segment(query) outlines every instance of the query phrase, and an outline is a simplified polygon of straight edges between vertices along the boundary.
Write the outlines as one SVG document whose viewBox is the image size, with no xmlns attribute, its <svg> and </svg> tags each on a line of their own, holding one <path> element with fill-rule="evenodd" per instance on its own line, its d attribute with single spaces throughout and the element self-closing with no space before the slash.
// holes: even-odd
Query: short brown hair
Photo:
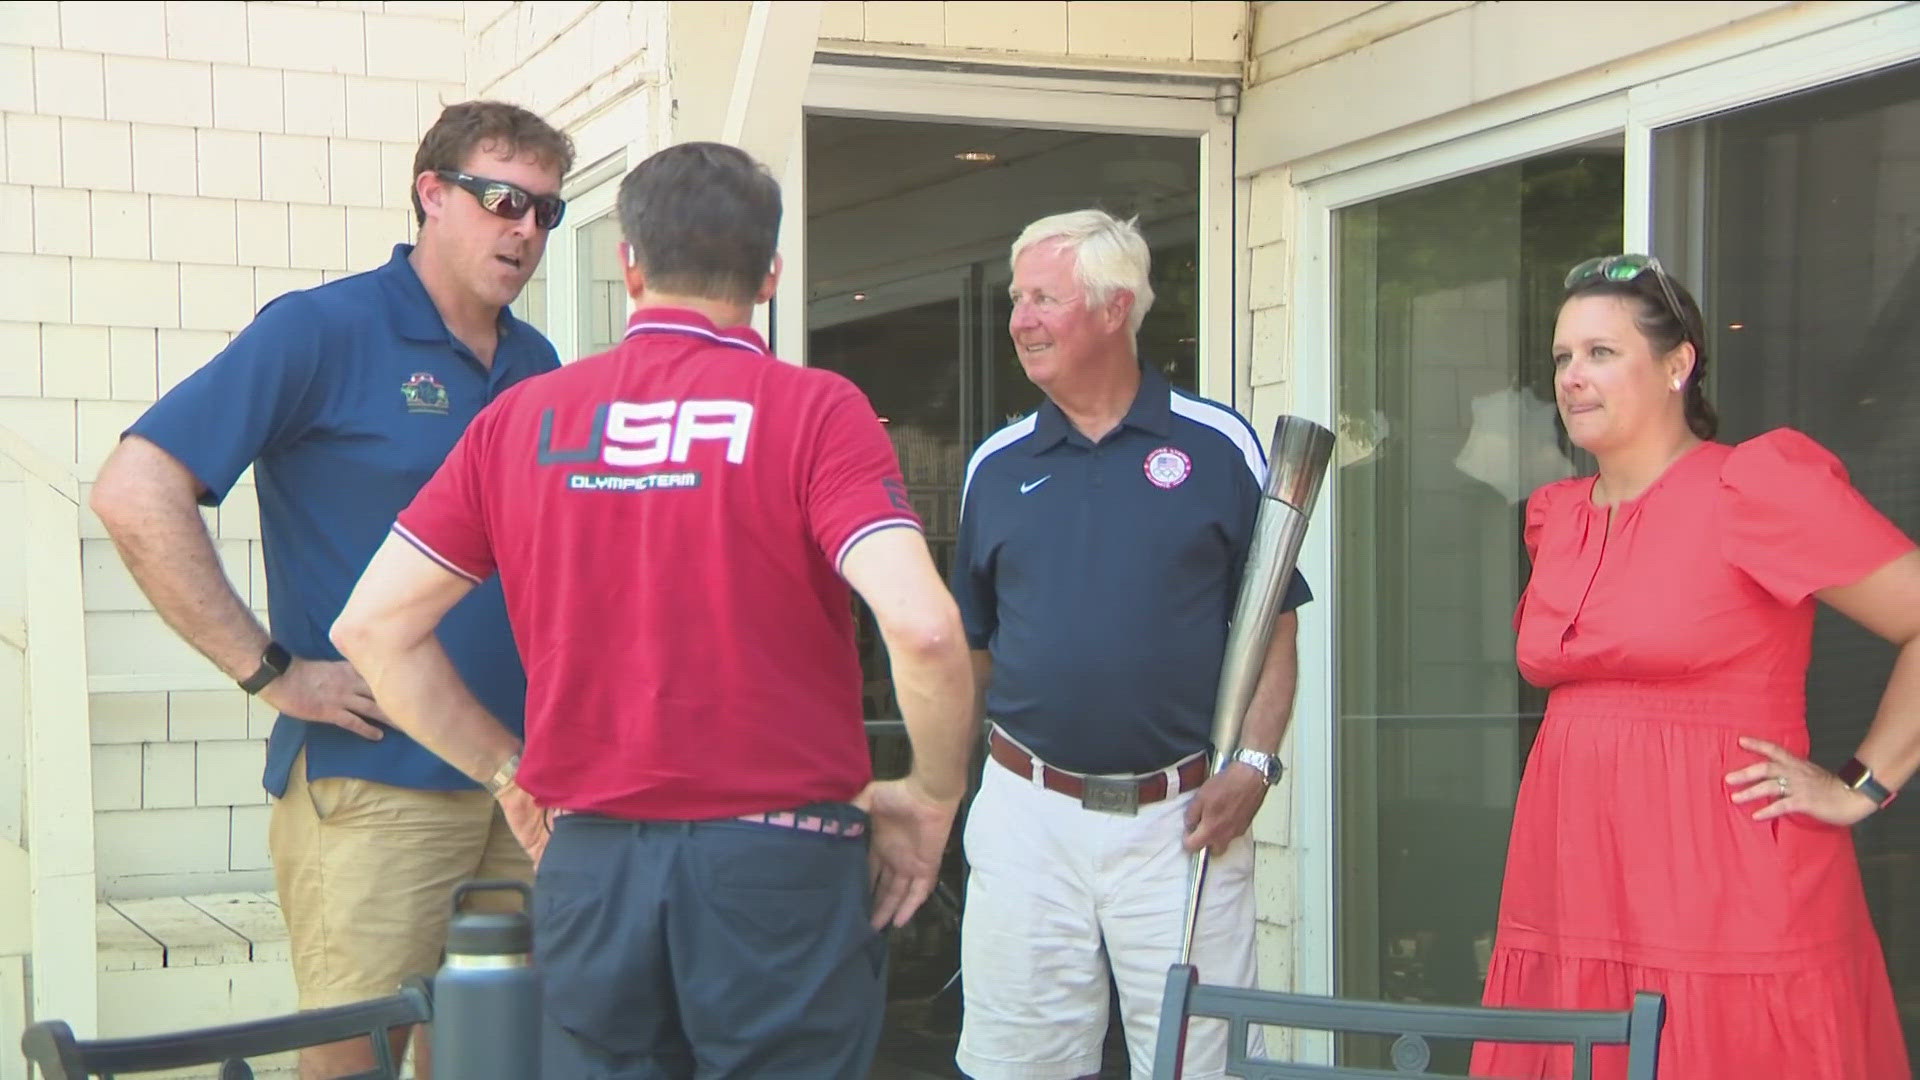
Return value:
<svg viewBox="0 0 1920 1080">
<path fill-rule="evenodd" d="M 622 232 L 653 288 L 662 292 L 737 303 L 751 302 L 771 270 L 783 211 L 779 185 L 764 166 L 738 147 L 712 142 L 691 142 L 671 146 L 650 156 L 629 172 L 618 191 L 617 208 Z"/>
<path fill-rule="evenodd" d="M 491 143 L 500 144 L 512 155 L 531 154 L 543 163 L 555 165 L 563 177 L 573 168 L 574 150 L 571 138 L 531 112 L 516 105 L 495 101 L 469 101 L 448 105 L 419 142 L 408 187 L 419 225 L 427 220 L 417 191 L 417 180 L 421 173 L 461 169 L 473 150 Z"/>
</svg>

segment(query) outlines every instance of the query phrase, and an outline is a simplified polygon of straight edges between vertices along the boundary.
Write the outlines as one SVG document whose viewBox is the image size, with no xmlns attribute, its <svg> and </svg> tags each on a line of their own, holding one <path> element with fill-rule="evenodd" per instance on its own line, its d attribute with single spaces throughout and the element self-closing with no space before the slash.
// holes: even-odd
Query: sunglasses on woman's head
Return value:
<svg viewBox="0 0 1920 1080">
<path fill-rule="evenodd" d="M 485 210 L 499 217 L 510 220 L 521 220 L 531 209 L 536 227 L 549 231 L 557 226 L 564 216 L 566 201 L 558 195 L 539 196 L 511 183 L 472 175 L 453 170 L 436 170 L 434 175 L 471 193 Z"/>
<path fill-rule="evenodd" d="M 1668 276 L 1656 256 L 1633 253 L 1595 257 L 1579 263 L 1565 276 L 1564 287 L 1569 290 L 1600 280 L 1622 284 L 1629 283 L 1650 272 L 1655 276 L 1668 310 L 1688 337 L 1692 339 L 1691 325 L 1673 289 Z"/>
</svg>

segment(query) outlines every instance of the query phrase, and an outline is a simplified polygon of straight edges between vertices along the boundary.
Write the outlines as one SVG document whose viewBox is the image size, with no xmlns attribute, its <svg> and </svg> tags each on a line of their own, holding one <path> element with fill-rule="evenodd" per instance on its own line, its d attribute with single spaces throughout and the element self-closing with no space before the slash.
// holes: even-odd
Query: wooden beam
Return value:
<svg viewBox="0 0 1920 1080">
<path fill-rule="evenodd" d="M 15 570 L 25 576 L 26 678 L 26 760 L 30 814 L 26 847 L 31 885 L 33 1016 L 66 1020 L 82 1039 L 95 1036 L 98 1012 L 93 805 L 89 727 L 79 719 L 88 716 L 85 639 L 82 621 L 78 486 L 57 476 L 48 481 L 27 483 L 22 528 L 28 540 L 25 565 Z"/>
<path fill-rule="evenodd" d="M 801 124 L 801 104 L 818 42 L 822 4 L 817 0 L 755 0 L 738 60 L 721 139 L 748 151 L 777 177 L 782 177 Z"/>
</svg>

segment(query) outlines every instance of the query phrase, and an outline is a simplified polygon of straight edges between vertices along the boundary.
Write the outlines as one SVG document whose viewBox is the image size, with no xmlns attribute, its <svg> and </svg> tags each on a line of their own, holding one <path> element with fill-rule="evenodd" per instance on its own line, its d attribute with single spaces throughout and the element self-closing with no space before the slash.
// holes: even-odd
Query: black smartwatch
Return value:
<svg viewBox="0 0 1920 1080">
<path fill-rule="evenodd" d="M 1849 788 L 1866 796 L 1875 802 L 1878 808 L 1883 808 L 1894 799 L 1896 794 L 1875 778 L 1870 767 L 1855 758 L 1851 758 L 1837 770 L 1835 775 Z"/>
<path fill-rule="evenodd" d="M 292 659 L 288 651 L 277 642 L 270 641 L 263 653 L 260 664 L 252 674 L 238 683 L 241 689 L 249 695 L 256 695 L 288 669 Z"/>
</svg>

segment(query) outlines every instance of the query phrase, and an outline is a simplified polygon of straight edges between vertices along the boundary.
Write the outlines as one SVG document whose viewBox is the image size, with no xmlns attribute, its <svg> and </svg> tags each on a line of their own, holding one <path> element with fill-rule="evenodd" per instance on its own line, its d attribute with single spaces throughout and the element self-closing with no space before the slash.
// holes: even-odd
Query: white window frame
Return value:
<svg viewBox="0 0 1920 1080">
<path fill-rule="evenodd" d="M 1625 232 L 1628 250 L 1647 250 L 1652 243 L 1653 137 L 1658 130 L 1920 59 L 1920 5 L 1906 4 L 1839 26 L 1801 36 L 1681 73 L 1635 86 L 1629 92 L 1626 128 L 1627 175 Z"/>
<path fill-rule="evenodd" d="M 1577 103 L 1519 121 L 1497 104 L 1447 118 L 1439 125 L 1368 143 L 1364 162 L 1345 149 L 1292 165 L 1293 176 L 1308 179 L 1295 189 L 1290 336 L 1292 357 L 1292 408 L 1302 416 L 1332 424 L 1337 374 L 1333 335 L 1332 213 L 1338 209 L 1612 135 L 1625 138 L 1624 250 L 1647 250 L 1652 243 L 1653 135 L 1663 128 L 1920 59 L 1920 5 L 1860 5 L 1858 18 L 1797 34 L 1770 23 L 1750 29 L 1751 42 L 1722 43 L 1715 51 L 1730 54 L 1681 72 L 1613 89 L 1604 74 L 1589 77 L 1596 92 L 1581 102 L 1577 87 L 1555 86 L 1553 95 Z M 1293 816 L 1299 910 L 1293 938 L 1294 986 L 1305 992 L 1329 993 L 1335 985 L 1337 846 L 1334 716 L 1336 604 L 1309 604 L 1301 612 L 1300 681 L 1293 735 Z M 1333 583 L 1339 478 L 1337 467 L 1329 478 L 1300 557 L 1301 570 L 1313 581 Z M 1301 1042 L 1301 1060 L 1331 1060 L 1331 1039 Z M 1818 17 L 1845 17 L 1845 10 L 1829 8 Z"/>
<path fill-rule="evenodd" d="M 562 186 L 568 200 L 565 218 L 549 235 L 543 262 L 547 272 L 544 318 L 545 333 L 563 364 L 579 359 L 580 330 L 585 314 L 579 309 L 580 283 L 577 256 L 580 230 L 614 212 L 619 184 L 626 170 L 626 154 L 619 152 L 579 170 Z"/>
<path fill-rule="evenodd" d="M 1234 364 L 1235 299 L 1233 207 L 1232 118 L 1220 114 L 1214 103 L 1215 87 L 1231 78 L 1140 80 L 1103 77 L 1098 72 L 1039 75 L 1020 74 L 1013 69 L 965 73 L 817 61 L 811 70 L 803 103 L 804 113 L 927 122 L 957 123 L 1196 138 L 1200 141 L 1200 305 L 1197 351 L 1200 394 L 1247 409 L 1247 394 Z M 784 268 L 776 300 L 773 331 L 774 349 L 789 362 L 806 363 L 805 236 L 804 141 L 798 134 L 783 177 L 785 213 L 780 244 Z"/>
</svg>

